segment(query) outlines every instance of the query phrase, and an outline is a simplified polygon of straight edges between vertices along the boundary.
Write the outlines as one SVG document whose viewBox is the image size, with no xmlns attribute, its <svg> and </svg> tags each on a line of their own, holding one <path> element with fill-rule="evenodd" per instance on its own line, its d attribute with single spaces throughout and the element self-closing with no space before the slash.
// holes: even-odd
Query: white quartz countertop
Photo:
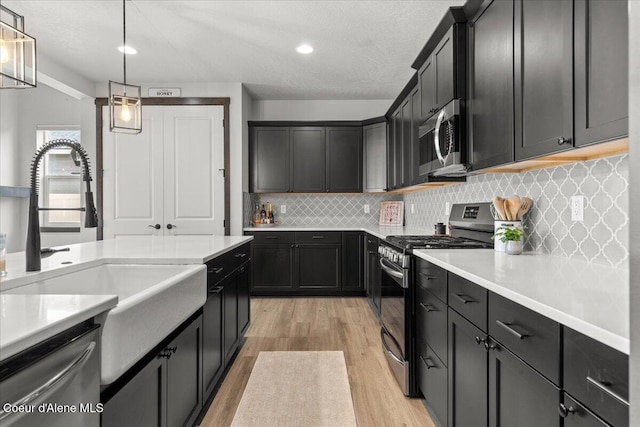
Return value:
<svg viewBox="0 0 640 427">
<path fill-rule="evenodd" d="M 468 250 L 413 250 L 416 256 L 439 266 L 560 323 L 614 348 L 626 354 L 630 354 L 629 311 L 629 270 L 588 263 L 584 261 L 540 254 L 528 253 L 516 256 L 485 249 Z"/>
<path fill-rule="evenodd" d="M 434 230 L 420 227 L 389 226 L 369 225 L 356 225 L 350 226 L 286 226 L 264 227 L 245 227 L 242 231 L 250 232 L 300 231 L 361 231 L 366 232 L 380 238 L 385 238 L 394 235 L 428 235 L 433 234 Z"/>
<path fill-rule="evenodd" d="M 118 299 L 116 295 L 26 295 L 0 294 L 0 360 L 3 360 L 20 352 L 71 327 L 111 309 L 117 305 Z"/>
<path fill-rule="evenodd" d="M 70 251 L 56 253 L 49 257 L 42 259 L 42 270 L 38 272 L 25 272 L 25 252 L 7 254 L 7 276 L 0 278 L 0 361 L 75 325 L 113 308 L 118 304 L 118 298 L 114 295 L 27 295 L 18 294 L 20 286 L 104 264 L 201 264 L 254 239 L 250 236 L 164 236 L 160 237 L 146 236 L 138 236 L 112 240 L 108 240 L 68 245 Z M 1 293 L 10 289 L 14 289 L 10 295 Z"/>
</svg>

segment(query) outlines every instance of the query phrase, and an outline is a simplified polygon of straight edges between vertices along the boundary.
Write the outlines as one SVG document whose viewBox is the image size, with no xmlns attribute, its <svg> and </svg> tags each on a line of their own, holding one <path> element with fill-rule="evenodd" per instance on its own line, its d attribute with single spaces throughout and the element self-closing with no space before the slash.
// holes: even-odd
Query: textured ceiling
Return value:
<svg viewBox="0 0 640 427">
<path fill-rule="evenodd" d="M 163 83 L 200 82 L 243 82 L 257 99 L 393 99 L 412 75 L 411 64 L 449 7 L 463 5 L 463 0 L 402 1 L 167 1 L 133 0 L 127 2 L 127 42 L 138 50 L 137 55 L 127 57 L 127 74 L 129 82 Z M 122 3 L 116 0 L 66 1 L 40 0 L 4 0 L 2 4 L 25 17 L 25 31 L 37 39 L 38 53 L 69 67 L 93 81 L 122 80 L 122 56 L 116 49 L 122 42 Z M 303 42 L 311 44 L 315 50 L 310 56 L 296 54 L 295 47 Z"/>
</svg>

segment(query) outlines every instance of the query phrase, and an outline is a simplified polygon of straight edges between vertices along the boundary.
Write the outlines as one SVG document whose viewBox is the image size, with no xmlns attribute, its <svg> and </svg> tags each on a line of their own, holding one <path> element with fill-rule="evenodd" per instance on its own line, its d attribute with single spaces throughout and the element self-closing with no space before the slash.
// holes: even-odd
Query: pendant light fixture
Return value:
<svg viewBox="0 0 640 427">
<path fill-rule="evenodd" d="M 142 107 L 141 96 L 141 87 L 127 83 L 126 71 L 126 58 L 127 54 L 123 51 L 123 83 L 119 83 L 114 81 L 109 81 L 109 99 L 110 121 L 110 128 L 111 132 L 134 134 L 138 134 L 142 131 L 141 118 Z M 123 0 L 123 46 L 126 46 L 126 0 Z"/>
<path fill-rule="evenodd" d="M 13 12 L 0 4 L 0 89 L 9 88 L 27 88 L 36 87 L 37 83 L 36 72 L 36 40 L 32 37 L 24 33 L 24 17 Z"/>
</svg>

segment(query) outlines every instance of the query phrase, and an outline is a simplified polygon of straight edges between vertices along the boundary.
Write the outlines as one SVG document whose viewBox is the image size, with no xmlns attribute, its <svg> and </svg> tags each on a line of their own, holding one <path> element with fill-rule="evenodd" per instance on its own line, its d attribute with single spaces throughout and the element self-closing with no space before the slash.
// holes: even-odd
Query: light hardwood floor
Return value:
<svg viewBox="0 0 640 427">
<path fill-rule="evenodd" d="M 419 399 L 405 398 L 388 368 L 381 348 L 379 324 L 364 298 L 253 298 L 251 302 L 252 323 L 246 334 L 246 342 L 237 357 L 201 424 L 205 427 L 230 426 L 259 351 L 275 351 L 338 350 L 344 351 L 358 427 L 397 426 L 433 426 L 431 419 Z"/>
</svg>

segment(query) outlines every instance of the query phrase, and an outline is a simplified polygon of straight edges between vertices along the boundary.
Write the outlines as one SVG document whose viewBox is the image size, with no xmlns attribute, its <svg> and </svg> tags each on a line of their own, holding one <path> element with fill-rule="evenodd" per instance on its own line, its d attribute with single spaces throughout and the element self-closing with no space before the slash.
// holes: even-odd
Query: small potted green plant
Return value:
<svg viewBox="0 0 640 427">
<path fill-rule="evenodd" d="M 527 236 L 524 230 L 526 230 L 526 226 L 519 227 L 509 226 L 501 226 L 496 231 L 492 238 L 497 239 L 506 244 L 505 252 L 512 255 L 518 255 L 522 253 L 524 240 Z"/>
</svg>

